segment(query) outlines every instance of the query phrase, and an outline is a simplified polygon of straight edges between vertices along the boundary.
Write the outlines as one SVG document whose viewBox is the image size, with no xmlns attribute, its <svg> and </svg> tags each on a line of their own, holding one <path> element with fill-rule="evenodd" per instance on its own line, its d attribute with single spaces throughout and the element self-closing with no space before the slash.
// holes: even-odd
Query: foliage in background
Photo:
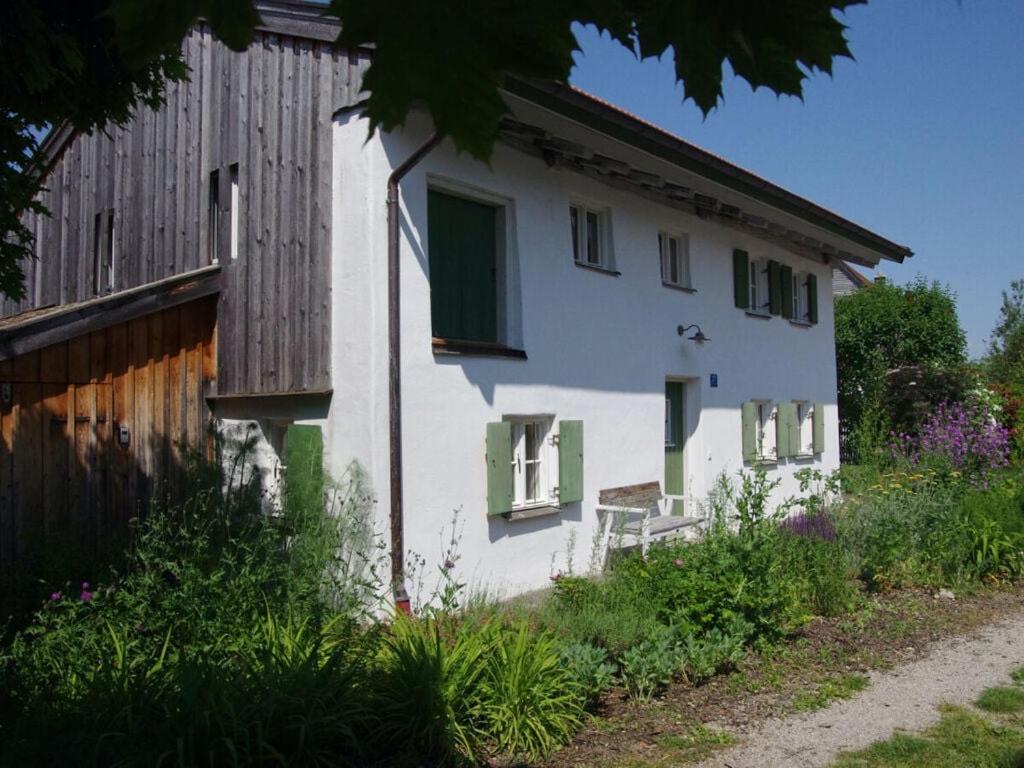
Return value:
<svg viewBox="0 0 1024 768">
<path fill-rule="evenodd" d="M 415 105 L 427 108 L 437 129 L 478 159 L 489 158 L 507 107 L 499 91 L 509 75 L 567 82 L 578 46 L 572 24 L 594 24 L 641 58 L 659 57 L 671 50 L 678 80 L 705 115 L 721 101 L 724 64 L 755 88 L 764 86 L 778 94 L 802 95 L 803 81 L 816 70 L 831 74 L 834 59 L 850 56 L 843 25 L 833 14 L 864 0 L 793 0 L 772 4 L 707 4 L 692 0 L 659 0 L 642 4 L 620 2 L 505 2 L 483 14 L 462 2 L 359 2 L 331 0 L 328 11 L 342 20 L 339 46 L 373 45 L 374 56 L 366 75 L 366 111 L 374 130 L 399 127 Z M 205 19 L 219 39 L 239 51 L 251 41 L 260 18 L 251 0 L 13 0 L 0 6 L 0 293 L 17 298 L 24 296 L 23 260 L 33 255 L 33 234 L 19 222 L 22 211 L 44 209 L 34 200 L 47 167 L 32 132 L 65 124 L 82 133 L 126 122 L 135 108 L 161 104 L 164 79 L 181 80 L 189 75 L 180 55 L 181 39 L 198 19 Z"/>
<path fill-rule="evenodd" d="M 957 318 L 954 293 L 948 288 L 920 277 L 905 286 L 897 286 L 887 282 L 876 282 L 855 293 L 837 298 L 835 306 L 836 343 L 840 429 L 847 455 L 869 461 L 879 429 L 869 427 L 862 436 L 857 431 L 863 420 L 874 421 L 884 434 L 889 430 L 888 418 L 901 423 L 902 414 L 917 410 L 907 399 L 907 382 L 897 377 L 887 386 L 889 372 L 908 366 L 928 371 L 955 370 L 965 364 L 966 340 Z M 937 387 L 939 394 L 929 394 L 922 379 L 921 394 L 911 398 L 929 403 L 937 396 L 936 403 L 950 398 L 942 395 L 943 387 Z M 936 374 L 935 384 L 943 383 L 943 377 Z"/>
</svg>

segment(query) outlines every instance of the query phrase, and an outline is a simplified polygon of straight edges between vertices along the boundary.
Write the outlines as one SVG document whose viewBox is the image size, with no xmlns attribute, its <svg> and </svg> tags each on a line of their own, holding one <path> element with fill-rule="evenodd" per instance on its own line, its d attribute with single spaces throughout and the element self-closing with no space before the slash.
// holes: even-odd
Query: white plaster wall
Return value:
<svg viewBox="0 0 1024 768">
<path fill-rule="evenodd" d="M 767 475 L 781 481 L 777 501 L 798 491 L 793 471 L 808 466 L 831 472 L 839 465 L 833 316 L 829 268 L 748 235 L 612 188 L 499 145 L 489 166 L 457 153 L 446 141 L 410 172 L 402 184 L 402 317 L 406 547 L 438 563 L 442 557 L 441 535 L 454 509 L 461 509 L 460 577 L 508 594 L 545 585 L 554 568 L 564 568 L 570 535 L 575 535 L 577 569 L 586 566 L 597 521 L 595 509 L 599 489 L 663 478 L 664 384 L 667 378 L 688 378 L 686 492 L 702 498 L 722 471 L 732 477 L 742 468 L 740 404 L 749 398 L 826 402 L 826 450 L 814 460 L 783 461 Z M 367 122 L 353 115 L 336 121 L 334 141 L 333 284 L 333 397 L 326 438 L 328 469 L 338 473 L 355 457 L 366 466 L 378 497 L 378 526 L 385 531 L 388 506 L 385 183 L 390 169 L 409 155 L 430 132 L 427 122 L 413 119 L 405 131 L 366 142 Z M 436 355 L 432 352 L 426 228 L 427 187 L 430 180 L 464 185 L 508 200 L 512 218 L 508 245 L 517 266 L 521 342 L 528 360 Z M 542 413 L 584 421 L 584 502 L 567 506 L 559 515 L 517 522 L 486 515 L 485 424 L 508 414 Z M 735 247 L 818 274 L 819 324 L 800 328 L 779 317 L 765 320 L 750 317 L 733 305 L 732 252 Z M 610 207 L 618 278 L 581 269 L 572 260 L 567 208 L 572 197 Z M 694 295 L 662 286 L 656 239 L 659 228 L 689 232 Z M 676 336 L 676 325 L 697 323 L 712 340 L 701 348 Z M 686 176 L 638 152 L 632 163 L 682 181 Z M 557 126 L 556 118 L 537 113 L 529 118 Z M 718 374 L 718 388 L 709 387 L 709 374 Z"/>
</svg>

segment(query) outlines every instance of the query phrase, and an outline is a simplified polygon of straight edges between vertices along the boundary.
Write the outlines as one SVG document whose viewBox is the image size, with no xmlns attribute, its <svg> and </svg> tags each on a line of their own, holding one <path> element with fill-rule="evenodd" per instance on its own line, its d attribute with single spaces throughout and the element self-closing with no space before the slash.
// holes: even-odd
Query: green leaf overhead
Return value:
<svg viewBox="0 0 1024 768">
<path fill-rule="evenodd" d="M 364 84 L 368 94 L 366 108 L 372 129 L 390 130 L 401 124 L 413 106 L 425 106 L 439 131 L 452 138 L 458 148 L 484 160 L 490 156 L 501 118 L 508 110 L 498 90 L 508 75 L 568 81 L 578 43 L 572 28 L 574 23 L 593 24 L 643 59 L 673 53 L 677 79 L 684 85 L 684 99 L 692 99 L 706 115 L 722 98 L 723 63 L 728 62 L 734 72 L 755 88 L 766 87 L 778 94 L 802 95 L 802 82 L 815 70 L 831 73 L 835 57 L 851 57 L 842 24 L 833 13 L 864 0 L 790 0 L 772 3 L 744 0 L 708 3 L 697 0 L 524 0 L 482 4 L 461 0 L 426 3 L 404 0 L 368 3 L 357 0 L 332 0 L 331 9 L 343 22 L 339 42 L 345 46 L 372 45 L 375 51 Z"/>
</svg>

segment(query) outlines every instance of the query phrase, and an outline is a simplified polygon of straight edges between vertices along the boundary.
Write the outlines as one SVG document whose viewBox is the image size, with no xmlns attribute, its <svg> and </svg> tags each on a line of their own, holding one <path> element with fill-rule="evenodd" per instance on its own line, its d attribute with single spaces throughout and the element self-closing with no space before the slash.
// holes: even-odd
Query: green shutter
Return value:
<svg viewBox="0 0 1024 768">
<path fill-rule="evenodd" d="M 582 501 L 583 497 L 583 422 L 578 420 L 559 421 L 559 500 L 562 504 Z"/>
<path fill-rule="evenodd" d="M 756 404 L 752 401 L 743 402 L 741 409 L 742 431 L 742 449 L 744 462 L 754 462 L 757 458 L 757 419 Z"/>
<path fill-rule="evenodd" d="M 323 443 L 321 427 L 313 425 L 300 425 L 290 424 L 286 432 L 285 453 L 284 504 L 286 512 L 292 514 L 307 514 L 322 508 L 324 483 L 323 460 Z"/>
<path fill-rule="evenodd" d="M 497 209 L 493 206 L 442 193 L 435 190 L 428 190 L 428 247 L 431 300 L 432 333 L 435 337 L 474 341 L 497 342 Z"/>
<path fill-rule="evenodd" d="M 824 418 L 824 405 L 821 403 L 815 403 L 813 407 L 812 420 L 812 449 L 815 454 L 824 452 L 825 433 Z"/>
<path fill-rule="evenodd" d="M 793 318 L 793 271 L 790 266 L 784 265 L 780 269 L 781 291 L 781 301 L 782 305 L 781 310 L 782 317 L 789 319 Z"/>
<path fill-rule="evenodd" d="M 734 279 L 734 300 L 736 308 L 749 309 L 749 256 L 747 252 L 739 249 L 735 249 L 733 255 Z"/>
<path fill-rule="evenodd" d="M 776 422 L 777 432 L 777 454 L 780 458 L 798 455 L 799 431 L 797 421 L 797 407 L 795 403 L 789 402 L 783 402 L 778 405 Z"/>
<path fill-rule="evenodd" d="M 487 487 L 488 507 L 488 515 L 502 514 L 511 510 L 513 502 L 513 480 L 511 426 L 510 422 L 487 423 L 486 438 Z"/>
<path fill-rule="evenodd" d="M 808 319 L 810 323 L 818 323 L 818 299 L 817 276 L 813 274 L 808 274 L 806 286 L 808 293 Z"/>
<path fill-rule="evenodd" d="M 782 312 L 782 297 L 781 264 L 773 260 L 768 262 L 769 305 L 769 310 L 771 314 L 778 315 Z"/>
</svg>

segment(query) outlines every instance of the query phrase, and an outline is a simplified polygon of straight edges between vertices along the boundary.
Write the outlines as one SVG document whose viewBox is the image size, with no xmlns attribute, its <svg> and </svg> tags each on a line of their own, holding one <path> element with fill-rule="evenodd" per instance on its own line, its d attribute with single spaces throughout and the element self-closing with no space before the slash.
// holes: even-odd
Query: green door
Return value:
<svg viewBox="0 0 1024 768">
<path fill-rule="evenodd" d="M 684 494 L 684 463 L 683 459 L 685 438 L 684 429 L 684 383 L 668 381 L 665 386 L 665 466 L 664 489 L 667 494 Z M 677 502 L 672 509 L 672 514 L 683 514 L 682 505 Z"/>
<path fill-rule="evenodd" d="M 497 209 L 493 206 L 442 193 L 435 190 L 428 190 L 428 242 L 433 336 L 446 339 L 487 342 L 498 342 L 497 314 L 498 304 L 496 265 L 497 249 Z"/>
</svg>

